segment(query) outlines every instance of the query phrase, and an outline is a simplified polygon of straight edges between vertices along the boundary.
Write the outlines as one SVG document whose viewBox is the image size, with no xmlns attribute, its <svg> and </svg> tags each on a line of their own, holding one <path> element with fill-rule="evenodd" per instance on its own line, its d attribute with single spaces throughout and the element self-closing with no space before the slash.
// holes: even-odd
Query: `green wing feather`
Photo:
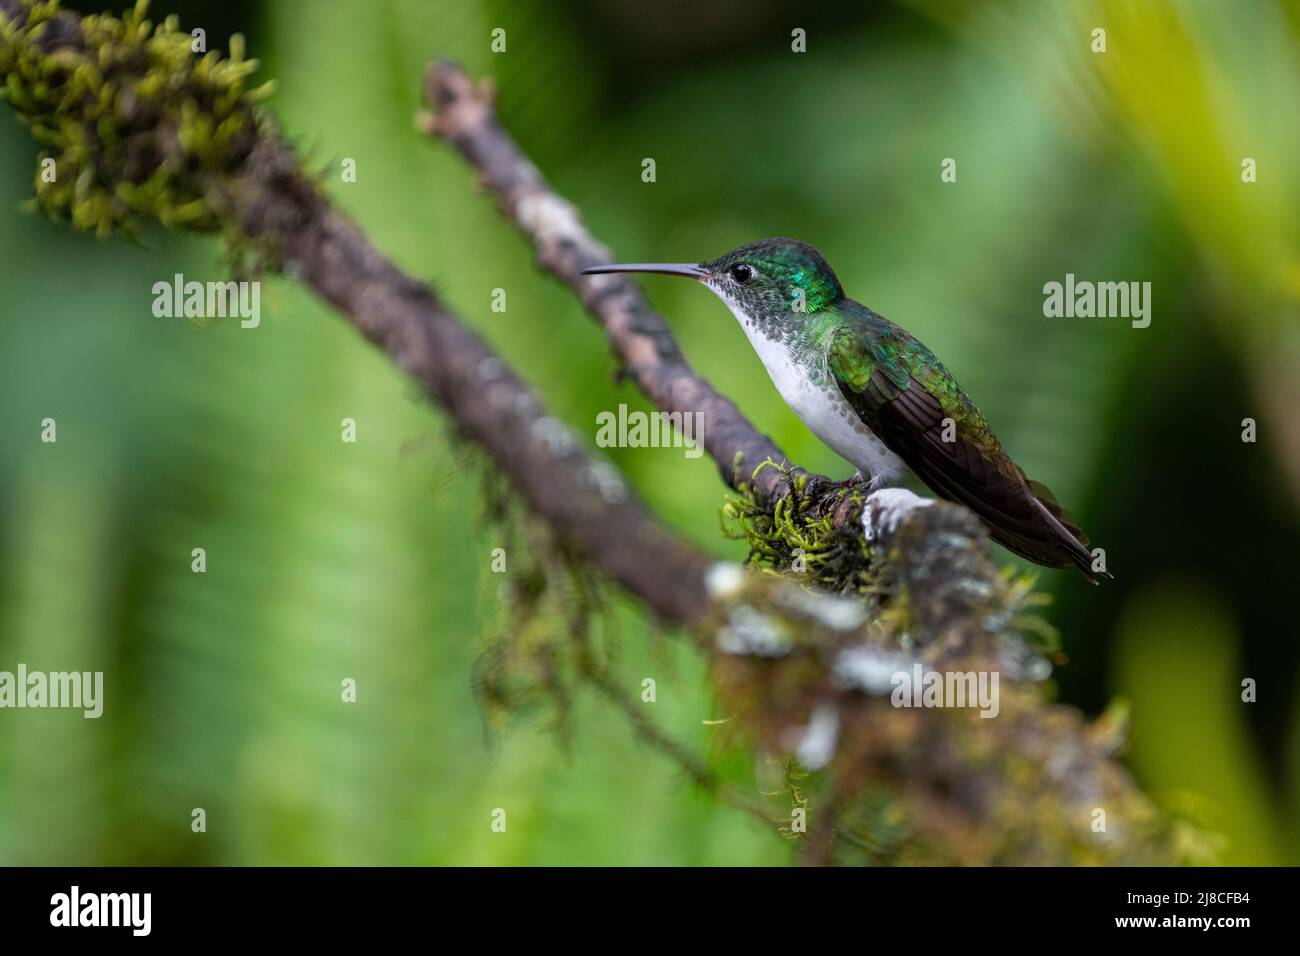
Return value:
<svg viewBox="0 0 1300 956">
<path fill-rule="evenodd" d="M 1086 548 L 1087 538 L 1043 484 L 1029 481 L 1003 448 L 982 414 L 934 355 L 914 337 L 882 317 L 861 307 L 864 314 L 839 324 L 827 340 L 827 364 L 843 396 L 881 440 L 934 491 L 973 510 L 989 527 L 993 537 L 1011 550 L 1041 564 L 1060 568 L 1073 563 L 1092 579 L 1092 555 Z"/>
</svg>

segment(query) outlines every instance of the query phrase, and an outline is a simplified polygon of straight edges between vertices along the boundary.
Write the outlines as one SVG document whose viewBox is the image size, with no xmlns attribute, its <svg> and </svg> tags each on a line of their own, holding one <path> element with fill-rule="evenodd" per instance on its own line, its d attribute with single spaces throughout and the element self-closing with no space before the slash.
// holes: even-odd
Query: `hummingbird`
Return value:
<svg viewBox="0 0 1300 956">
<path fill-rule="evenodd" d="M 849 297 L 823 256 L 810 245 L 784 237 L 751 242 L 715 259 L 696 263 L 638 263 L 601 265 L 583 269 L 583 274 L 650 273 L 690 277 L 709 287 L 733 312 L 786 404 L 822 442 L 855 467 L 872 492 L 900 478 L 907 467 L 938 495 L 966 506 L 986 524 L 993 538 L 1011 551 L 1038 564 L 1056 568 L 1075 566 L 1093 583 L 1107 571 L 1094 571 L 1086 534 L 1043 484 L 1029 479 L 1007 453 L 984 416 L 933 352 L 897 324 Z"/>
</svg>

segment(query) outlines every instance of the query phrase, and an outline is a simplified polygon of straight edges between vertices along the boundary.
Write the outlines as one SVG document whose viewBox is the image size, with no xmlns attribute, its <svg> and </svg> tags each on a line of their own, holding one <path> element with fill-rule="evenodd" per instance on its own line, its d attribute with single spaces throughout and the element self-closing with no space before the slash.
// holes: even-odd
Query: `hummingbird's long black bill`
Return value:
<svg viewBox="0 0 1300 956">
<path fill-rule="evenodd" d="M 648 263 L 633 263 L 631 264 L 613 264 L 594 266 L 580 270 L 583 275 L 618 273 L 649 273 L 682 276 L 698 279 L 708 278 L 709 272 L 696 264 Z"/>
</svg>

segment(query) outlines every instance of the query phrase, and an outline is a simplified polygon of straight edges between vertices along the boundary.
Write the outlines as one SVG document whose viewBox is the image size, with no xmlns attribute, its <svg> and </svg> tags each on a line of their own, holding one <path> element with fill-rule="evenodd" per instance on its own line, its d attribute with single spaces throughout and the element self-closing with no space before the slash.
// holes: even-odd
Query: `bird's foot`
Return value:
<svg viewBox="0 0 1300 956">
<path fill-rule="evenodd" d="M 864 477 L 859 469 L 852 477 L 839 481 L 835 481 L 819 476 L 810 477 L 804 489 L 805 496 L 814 500 L 820 500 L 851 488 L 864 481 Z M 868 493 L 873 492 L 879 488 L 883 482 L 879 477 L 874 477 L 866 481 Z"/>
<path fill-rule="evenodd" d="M 818 501 L 834 493 L 844 486 L 844 482 L 837 482 L 819 475 L 808 477 L 803 490 L 803 496 L 809 500 Z"/>
<path fill-rule="evenodd" d="M 866 484 L 866 489 L 868 494 L 873 493 L 883 487 L 885 482 L 883 476 L 878 475 L 867 478 L 860 469 L 855 472 L 852 482 L 862 482 Z"/>
</svg>

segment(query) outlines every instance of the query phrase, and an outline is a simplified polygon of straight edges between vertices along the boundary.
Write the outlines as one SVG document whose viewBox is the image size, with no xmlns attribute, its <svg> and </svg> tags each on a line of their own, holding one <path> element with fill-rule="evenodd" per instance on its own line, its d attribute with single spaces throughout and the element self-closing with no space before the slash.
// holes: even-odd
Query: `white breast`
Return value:
<svg viewBox="0 0 1300 956">
<path fill-rule="evenodd" d="M 793 411 L 819 439 L 856 468 L 878 488 L 900 475 L 904 468 L 903 462 L 872 432 L 843 397 L 828 373 L 824 379 L 828 384 L 820 386 L 813 381 L 805 363 L 797 362 L 789 347 L 762 334 L 742 311 L 724 296 L 720 295 L 737 318 L 779 392 Z M 824 364 L 826 359 L 823 351 L 812 357 Z"/>
</svg>

